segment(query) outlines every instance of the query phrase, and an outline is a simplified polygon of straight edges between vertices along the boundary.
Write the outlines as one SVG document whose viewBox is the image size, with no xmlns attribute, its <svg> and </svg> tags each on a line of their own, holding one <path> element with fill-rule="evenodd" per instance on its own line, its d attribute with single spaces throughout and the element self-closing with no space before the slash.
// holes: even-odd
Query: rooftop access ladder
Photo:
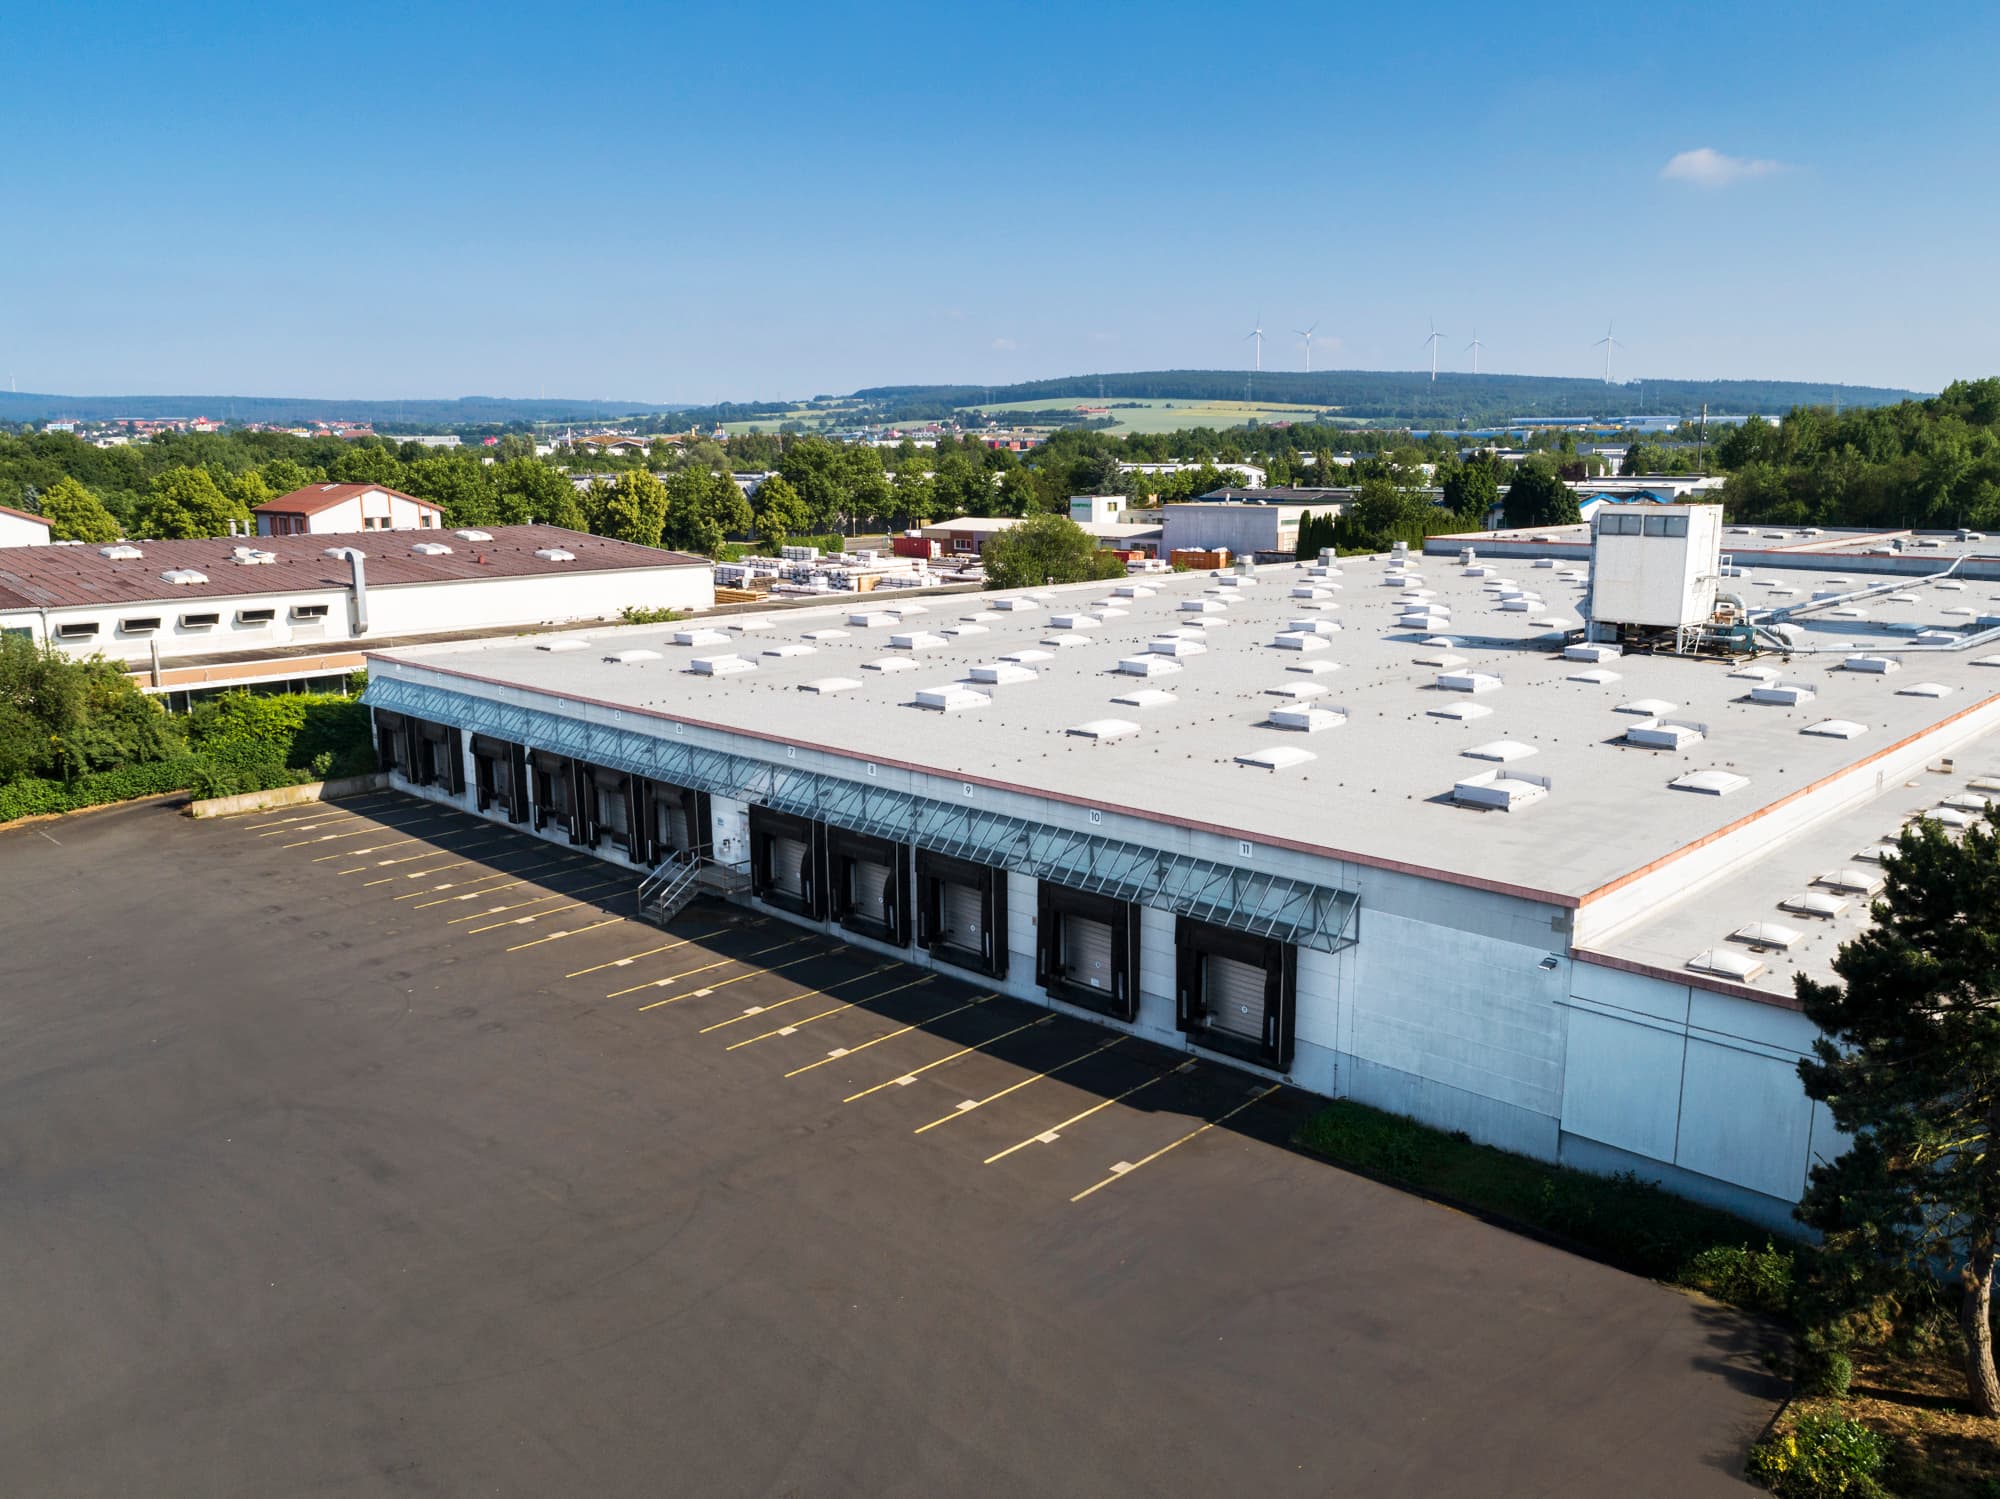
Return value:
<svg viewBox="0 0 2000 1499">
<path fill-rule="evenodd" d="M 698 891 L 703 862 L 699 855 L 690 851 L 677 851 L 671 854 L 640 883 L 637 892 L 638 915 L 663 928 L 690 903 Z"/>
</svg>

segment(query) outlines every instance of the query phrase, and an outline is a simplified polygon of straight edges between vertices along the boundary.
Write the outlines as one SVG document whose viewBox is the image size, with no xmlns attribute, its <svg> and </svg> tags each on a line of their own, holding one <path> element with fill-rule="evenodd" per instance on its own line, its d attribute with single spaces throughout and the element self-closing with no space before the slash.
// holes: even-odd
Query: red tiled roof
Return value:
<svg viewBox="0 0 2000 1499">
<path fill-rule="evenodd" d="M 379 484 L 353 483 L 343 484 L 330 483 L 307 486 L 254 507 L 253 513 L 264 514 L 313 515 L 370 492 L 377 492 L 442 513 L 441 507 L 435 503 L 415 497 Z"/>
<path fill-rule="evenodd" d="M 306 535 L 130 542 L 144 553 L 140 559 L 111 560 L 91 546 L 0 547 L 0 610 L 113 604 L 282 593 L 349 586 L 351 573 L 345 560 L 327 554 L 331 548 L 350 546 L 363 552 L 369 588 L 451 581 L 672 567 L 710 567 L 707 558 L 541 525 L 487 528 L 492 541 L 468 541 L 449 530 L 402 530 L 340 535 Z M 273 563 L 245 566 L 232 559 L 238 545 L 273 553 Z M 176 586 L 160 576 L 171 569 L 193 569 L 206 575 L 207 583 Z M 536 557 L 536 550 L 552 548 L 573 552 L 573 561 L 552 562 Z M 436 543 L 454 548 L 450 554 L 426 555 L 413 551 L 414 545 Z"/>
</svg>

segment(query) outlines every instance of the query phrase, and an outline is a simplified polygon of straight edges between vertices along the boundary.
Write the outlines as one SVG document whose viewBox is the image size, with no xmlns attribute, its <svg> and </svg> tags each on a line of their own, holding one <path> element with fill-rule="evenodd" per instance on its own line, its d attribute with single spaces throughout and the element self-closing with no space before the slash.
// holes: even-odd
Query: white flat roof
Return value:
<svg viewBox="0 0 2000 1499">
<path fill-rule="evenodd" d="M 556 656 L 511 639 L 419 646 L 386 653 L 389 660 L 777 740 L 1237 832 L 1245 837 L 1574 902 L 2000 697 L 2000 650 L 1928 654 L 1887 675 L 1841 669 L 1846 654 L 1908 645 L 1890 626 L 1971 625 L 1943 611 L 1960 603 L 2000 612 L 2000 584 L 1973 584 L 1960 593 L 1908 584 L 1914 603 L 1869 602 L 1866 620 L 1807 621 L 1808 640 L 1826 649 L 1779 666 L 1783 679 L 1815 688 L 1809 702 L 1750 702 L 1752 683 L 1723 662 L 1629 654 L 1603 664 L 1618 680 L 1590 683 L 1561 652 L 1567 636 L 1537 620 L 1576 622 L 1582 584 L 1570 566 L 1536 568 L 1528 559 L 1481 559 L 1496 575 L 1464 577 L 1454 557 L 1412 556 L 1401 583 L 1383 558 L 1346 558 L 1340 577 L 1314 577 L 1305 564 L 1264 566 L 1250 582 L 1204 573 L 1147 576 L 1150 597 L 1112 598 L 1115 581 L 1036 591 L 1041 607 L 998 614 L 985 634 L 888 655 L 917 660 L 919 672 L 859 671 L 885 654 L 879 631 L 820 642 L 810 658 L 759 658 L 756 670 L 717 678 L 690 674 L 691 650 L 658 626 L 592 632 L 605 651 Z M 1502 739 L 1528 746 L 1549 794 L 1505 811 L 1470 811 L 1451 796 L 1468 769 L 1465 750 Z M 1137 679 L 1118 667 L 1179 630 L 1199 635 L 1207 650 L 1171 660 L 1170 700 L 1137 713 L 1138 732 L 1108 744 L 1086 743 L 1067 732 L 1078 723 L 1125 714 Z M 1032 681 L 992 688 L 992 704 L 975 713 L 919 712 L 914 693 L 969 678 L 971 668 L 1025 650 L 1048 650 Z M 1703 737 L 1676 751 L 1628 747 L 1623 706 L 1647 697 L 1678 704 L 1671 718 L 1706 725 Z M 1346 713 L 1339 733 L 1318 736 L 1272 726 L 1273 689 L 1310 681 L 1329 689 L 1313 705 Z M 844 620 L 850 602 L 775 616 L 768 645 Z M 1497 676 L 1501 686 L 1475 695 L 1439 686 L 1433 638 L 1465 660 L 1453 672 Z M 996 594 L 931 600 L 930 629 L 992 609 Z M 1723 796 L 1671 790 L 1674 778 L 1710 769 L 1746 779 Z M 1306 616 L 1339 624 L 1312 653 L 1275 644 Z M 1315 758 L 1273 770 L 1241 763 L 1276 746 L 1310 744 Z M 1122 610 L 1088 630 L 1052 629 L 1052 616 L 1083 613 L 1098 600 Z M 799 685 L 838 674 L 863 685 L 832 698 L 799 692 Z M 611 666 L 598 657 L 629 645 L 661 650 L 663 659 Z M 1849 739 L 1800 732 L 1833 717 L 1865 726 Z M 1540 594 L 1528 611 L 1508 610 L 1492 583 Z M 1421 589 L 1434 615 L 1404 625 L 1404 593 Z M 1901 688 L 1928 679 L 1953 689 L 1945 698 L 1908 695 Z M 1688 946 L 1687 957 L 1767 906 Z M 1477 703 L 1478 718 L 1438 715 Z"/>
</svg>

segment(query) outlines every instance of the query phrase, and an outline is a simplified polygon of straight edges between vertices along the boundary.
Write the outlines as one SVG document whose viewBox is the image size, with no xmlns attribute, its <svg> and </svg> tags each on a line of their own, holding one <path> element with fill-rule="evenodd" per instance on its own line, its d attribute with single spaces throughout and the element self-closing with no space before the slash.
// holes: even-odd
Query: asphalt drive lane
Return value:
<svg viewBox="0 0 2000 1499">
<path fill-rule="evenodd" d="M 827 1048 L 727 1050 L 699 1029 L 750 1004 L 851 977 L 881 960 L 849 952 L 648 1013 L 605 992 L 714 952 L 742 954 L 787 935 L 775 923 L 573 979 L 564 974 L 709 928 L 691 911 L 668 937 L 635 923 L 509 954 L 502 931 L 474 937 L 273 840 L 140 807 L 0 834 L 0 933 L 9 997 L 0 1010 L 0 1261 L 11 1353 L 0 1373 L 0 1491 L 25 1494 L 1366 1494 L 1713 1494 L 1742 1492 L 1740 1460 L 1778 1393 L 1735 1315 L 1305 1159 L 1240 1128 L 1222 1127 L 1078 1204 L 1071 1193 L 1199 1123 L 1229 1092 L 1199 1064 L 1173 1108 L 1112 1107 L 1062 1141 L 983 1168 L 992 1146 L 1104 1096 L 1064 1073 L 919 1137 L 918 1125 L 1032 1074 L 985 1053 L 850 1105 L 844 1095 L 987 1034 L 1017 1003 L 948 1038 L 918 1033 L 786 1082 L 781 1073 Z M 1034 1038 L 1054 1066 L 1093 1033 L 1065 1018 Z M 942 994 L 892 1011 L 903 1018 L 946 1008 Z M 878 1015 L 849 1029 L 863 1039 L 900 1023 Z"/>
</svg>

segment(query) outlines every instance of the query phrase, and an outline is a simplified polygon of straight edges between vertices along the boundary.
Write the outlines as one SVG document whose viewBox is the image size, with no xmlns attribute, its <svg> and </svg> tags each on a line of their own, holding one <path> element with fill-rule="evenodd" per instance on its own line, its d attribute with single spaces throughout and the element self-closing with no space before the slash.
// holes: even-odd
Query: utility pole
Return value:
<svg viewBox="0 0 2000 1499">
<path fill-rule="evenodd" d="M 1698 435 L 1698 467 L 1702 473 L 1706 475 L 1705 451 L 1707 412 L 1707 402 L 1702 402 L 1700 424 Z"/>
</svg>

